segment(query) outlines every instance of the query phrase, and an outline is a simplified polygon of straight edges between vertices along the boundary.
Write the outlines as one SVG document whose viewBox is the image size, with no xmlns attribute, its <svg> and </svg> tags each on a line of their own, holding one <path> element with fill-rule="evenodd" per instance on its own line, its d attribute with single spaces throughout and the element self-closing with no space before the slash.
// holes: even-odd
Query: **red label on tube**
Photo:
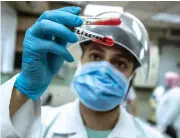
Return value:
<svg viewBox="0 0 180 138">
<path fill-rule="evenodd" d="M 105 36 L 106 37 L 104 37 L 101 39 L 92 39 L 92 41 L 103 44 L 107 46 L 113 46 L 114 44 L 114 40 L 110 38 Z"/>
</svg>

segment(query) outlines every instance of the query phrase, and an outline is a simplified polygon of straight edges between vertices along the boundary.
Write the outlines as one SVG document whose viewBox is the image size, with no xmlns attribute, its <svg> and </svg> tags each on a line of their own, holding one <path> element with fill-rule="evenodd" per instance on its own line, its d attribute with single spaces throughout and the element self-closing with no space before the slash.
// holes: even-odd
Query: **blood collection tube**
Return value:
<svg viewBox="0 0 180 138">
<path fill-rule="evenodd" d="M 95 42 L 103 44 L 107 46 L 112 46 L 114 45 L 114 41 L 113 39 L 106 36 L 101 35 L 87 30 L 80 27 L 77 27 L 72 30 L 78 35 L 82 37 L 84 37 L 90 39 Z M 116 26 L 121 24 L 121 20 L 118 18 L 108 18 L 92 17 L 81 17 L 83 20 L 83 25 L 99 25 L 112 26 Z"/>
<path fill-rule="evenodd" d="M 78 35 L 82 37 L 90 39 L 95 42 L 97 42 L 103 44 L 107 46 L 113 46 L 114 44 L 114 40 L 111 38 L 98 34 L 84 29 L 79 27 L 77 27 L 72 30 Z"/>
<path fill-rule="evenodd" d="M 118 18 L 104 18 L 90 17 L 84 17 L 82 18 L 83 20 L 83 25 L 105 25 L 112 26 L 116 26 L 121 24 L 121 20 Z"/>
</svg>

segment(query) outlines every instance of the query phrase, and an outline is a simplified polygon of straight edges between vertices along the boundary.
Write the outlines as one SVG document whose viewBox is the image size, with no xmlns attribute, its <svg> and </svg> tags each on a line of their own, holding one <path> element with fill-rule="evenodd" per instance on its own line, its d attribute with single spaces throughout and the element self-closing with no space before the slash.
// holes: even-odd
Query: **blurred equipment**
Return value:
<svg viewBox="0 0 180 138">
<path fill-rule="evenodd" d="M 146 88 L 154 88 L 156 85 L 158 80 L 159 66 L 160 59 L 159 54 L 159 49 L 157 45 L 153 45 L 151 42 L 150 47 L 150 58 L 149 71 L 149 75 L 147 81 L 145 81 L 145 77 L 143 72 L 145 71 L 141 68 L 138 69 L 136 75 L 135 79 L 134 80 L 134 85 L 135 87 Z"/>
<path fill-rule="evenodd" d="M 2 73 L 12 73 L 14 70 L 14 57 L 15 53 L 16 35 L 16 31 L 17 19 L 17 15 L 16 11 L 9 6 L 6 2 L 1 2 L 1 46 L 0 50 L 1 49 L 0 53 L 1 57 L 1 69 L 0 69 Z"/>
</svg>

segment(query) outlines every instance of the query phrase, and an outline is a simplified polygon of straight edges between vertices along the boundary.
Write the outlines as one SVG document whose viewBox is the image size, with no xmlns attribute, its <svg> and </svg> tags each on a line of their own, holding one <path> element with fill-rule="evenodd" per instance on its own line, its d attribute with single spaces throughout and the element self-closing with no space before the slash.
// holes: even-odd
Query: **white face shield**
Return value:
<svg viewBox="0 0 180 138">
<path fill-rule="evenodd" d="M 128 13 L 109 12 L 103 13 L 102 13 L 97 16 L 97 17 L 108 18 L 120 18 L 121 22 L 121 24 L 117 26 L 111 26 L 87 25 L 82 26 L 82 28 L 111 38 L 115 41 L 115 43 L 122 47 L 123 47 L 129 51 L 137 60 L 139 65 L 143 68 L 146 77 L 145 79 L 147 80 L 149 69 L 149 39 L 148 34 L 144 26 L 139 19 L 138 19 L 134 16 Z M 80 39 L 79 43 L 82 43 L 91 39 L 83 38 L 81 39 Z M 71 50 L 72 52 L 74 51 L 72 50 Z"/>
</svg>

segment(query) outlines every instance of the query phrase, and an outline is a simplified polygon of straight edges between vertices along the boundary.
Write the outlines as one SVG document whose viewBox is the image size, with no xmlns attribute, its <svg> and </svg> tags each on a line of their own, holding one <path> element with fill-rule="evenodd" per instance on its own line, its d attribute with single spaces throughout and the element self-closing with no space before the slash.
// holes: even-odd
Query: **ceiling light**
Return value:
<svg viewBox="0 0 180 138">
<path fill-rule="evenodd" d="M 85 7 L 84 11 L 84 15 L 87 16 L 95 16 L 103 12 L 110 12 L 111 11 L 112 12 L 113 11 L 122 13 L 123 12 L 123 8 L 122 7 L 114 6 L 109 6 L 101 5 L 89 4 Z"/>
<path fill-rule="evenodd" d="M 160 13 L 153 15 L 151 18 L 152 20 L 157 21 L 161 21 L 169 23 L 180 23 L 180 15 L 176 14 L 168 13 Z"/>
</svg>

